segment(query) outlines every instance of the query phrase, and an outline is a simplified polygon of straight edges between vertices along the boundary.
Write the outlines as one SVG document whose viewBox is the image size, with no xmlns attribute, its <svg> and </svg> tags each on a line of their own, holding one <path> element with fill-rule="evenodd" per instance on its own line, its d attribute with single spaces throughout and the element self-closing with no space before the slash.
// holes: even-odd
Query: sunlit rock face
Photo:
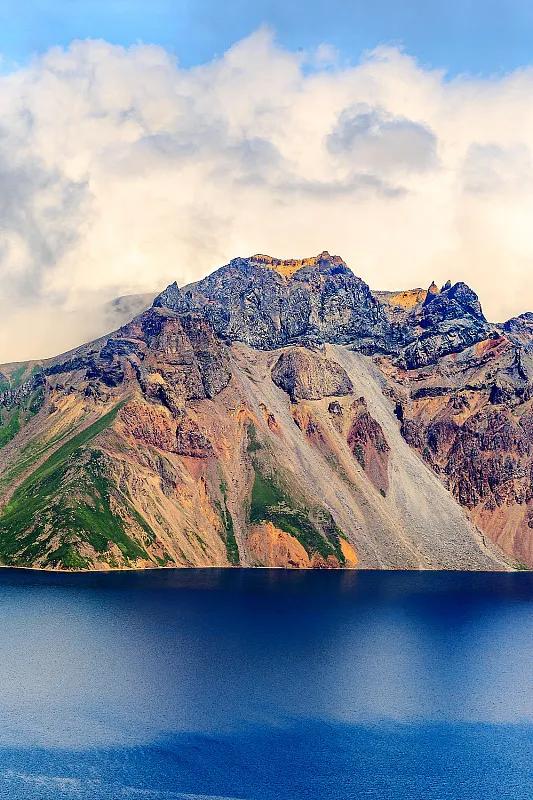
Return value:
<svg viewBox="0 0 533 800">
<path fill-rule="evenodd" d="M 173 284 L 154 301 L 159 307 L 164 305 L 180 313 L 193 310 L 202 313 L 219 335 L 261 349 L 280 347 L 302 339 L 338 343 L 356 340 L 373 350 L 394 346 L 394 331 L 381 305 L 373 296 L 368 286 L 349 269 L 342 259 L 325 252 L 315 257 L 299 260 L 280 260 L 261 255 L 235 259 L 203 280 L 181 291 Z"/>
<path fill-rule="evenodd" d="M 203 280 L 182 290 L 174 283 L 155 299 L 156 306 L 169 308 L 179 313 L 194 311 L 203 315 L 220 336 L 258 348 L 269 349 L 303 341 L 310 343 L 350 343 L 353 348 L 368 354 L 387 353 L 396 355 L 398 363 L 413 368 L 433 363 L 442 356 L 458 351 L 485 338 L 491 332 L 476 294 L 465 283 L 445 284 L 440 291 L 433 282 L 429 289 L 392 293 L 372 293 L 367 285 L 351 271 L 340 257 L 324 252 L 315 257 L 298 260 L 281 260 L 262 255 L 235 259 Z"/>
<path fill-rule="evenodd" d="M 501 569 L 533 563 L 533 315 L 528 312 L 499 326 L 485 320 L 477 295 L 463 283 L 392 292 L 374 292 L 337 256 L 324 252 L 312 258 L 283 260 L 263 255 L 235 259 L 198 283 L 181 288 L 174 282 L 149 307 L 113 333 L 51 360 L 0 366 L 0 563 L 66 569 L 99 569 L 128 567 L 240 565 L 303 568 L 420 568 Z"/>
<path fill-rule="evenodd" d="M 280 355 L 272 370 L 272 378 L 275 384 L 286 391 L 294 402 L 299 399 L 316 400 L 326 397 L 349 395 L 353 392 L 353 386 L 346 371 L 335 362 L 319 353 L 301 348 L 291 348 Z"/>
</svg>

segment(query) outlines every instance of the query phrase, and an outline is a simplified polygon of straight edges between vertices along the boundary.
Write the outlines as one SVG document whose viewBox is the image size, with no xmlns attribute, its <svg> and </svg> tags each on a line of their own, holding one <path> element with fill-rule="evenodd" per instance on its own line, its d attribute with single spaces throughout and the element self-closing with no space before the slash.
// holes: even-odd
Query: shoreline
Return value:
<svg viewBox="0 0 533 800">
<path fill-rule="evenodd" d="M 30 566 L 10 565 L 0 564 L 0 570 L 14 570 L 55 575 L 102 575 L 110 573 L 140 573 L 170 571 L 194 571 L 225 570 L 229 571 L 244 570 L 272 570 L 298 573 L 315 572 L 344 572 L 348 573 L 367 572 L 392 572 L 433 573 L 454 572 L 478 574 L 505 574 L 528 573 L 533 572 L 533 568 L 511 568 L 498 570 L 449 568 L 444 567 L 423 569 L 414 567 L 396 568 L 367 567 L 359 568 L 338 567 L 325 569 L 317 568 L 300 568 L 236 565 L 180 566 L 158 566 L 141 568 L 135 567 L 130 567 L 98 569 L 75 569 L 71 570 Z"/>
</svg>

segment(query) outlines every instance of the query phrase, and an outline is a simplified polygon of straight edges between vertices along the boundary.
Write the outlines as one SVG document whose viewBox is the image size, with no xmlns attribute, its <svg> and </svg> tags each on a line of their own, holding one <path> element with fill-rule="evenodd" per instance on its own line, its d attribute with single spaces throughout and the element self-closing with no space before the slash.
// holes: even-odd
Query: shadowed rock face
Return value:
<svg viewBox="0 0 533 800">
<path fill-rule="evenodd" d="M 533 565 L 533 314 L 527 313 L 498 326 L 487 323 L 475 292 L 462 283 L 374 295 L 339 257 L 323 253 L 308 259 L 283 260 L 261 255 L 235 259 L 198 283 L 182 288 L 172 283 L 150 307 L 114 333 L 52 360 L 0 366 L 0 563 L 68 569 L 159 566 L 257 565 L 302 568 L 348 567 L 498 569 L 518 563 Z"/>
<path fill-rule="evenodd" d="M 128 360 L 135 371 L 139 382 L 148 396 L 160 400 L 175 413 L 187 400 L 199 400 L 214 397 L 226 386 L 231 377 L 226 349 L 203 318 L 189 313 L 178 316 L 163 309 L 154 308 L 146 312 L 129 325 L 118 331 L 119 335 L 134 343 L 135 347 L 129 347 Z M 109 352 L 109 340 L 99 355 Z"/>
<path fill-rule="evenodd" d="M 443 356 L 461 351 L 471 345 L 488 337 L 490 328 L 485 319 L 477 296 L 465 283 L 457 283 L 453 286 L 446 284 L 440 292 L 431 286 L 421 306 L 415 309 L 406 321 L 407 332 L 406 337 L 410 341 L 400 354 L 399 363 L 409 369 L 420 367 L 434 363 Z"/>
<path fill-rule="evenodd" d="M 347 441 L 352 452 L 362 468 L 369 477 L 375 487 L 385 496 L 389 487 L 388 472 L 390 447 L 385 437 L 383 430 L 379 424 L 368 411 L 364 398 L 360 398 L 355 406 L 356 412 L 348 432 Z"/>
<path fill-rule="evenodd" d="M 160 294 L 153 300 L 153 307 L 170 309 L 176 311 L 184 310 L 185 307 L 183 295 L 178 286 L 177 282 L 173 282 Z"/>
<path fill-rule="evenodd" d="M 438 474 L 460 504 L 468 509 L 476 523 L 506 551 L 515 556 L 518 561 L 525 564 L 533 564 L 533 515 L 532 492 L 533 460 L 531 411 L 525 411 L 522 416 L 517 416 L 502 404 L 494 408 L 484 402 L 481 395 L 471 396 L 472 405 L 482 407 L 471 415 L 440 409 L 433 418 L 417 423 L 412 420 L 406 421 L 403 429 L 407 440 L 420 451 L 423 457 Z M 415 407 L 411 412 L 416 416 L 421 412 Z"/>
</svg>

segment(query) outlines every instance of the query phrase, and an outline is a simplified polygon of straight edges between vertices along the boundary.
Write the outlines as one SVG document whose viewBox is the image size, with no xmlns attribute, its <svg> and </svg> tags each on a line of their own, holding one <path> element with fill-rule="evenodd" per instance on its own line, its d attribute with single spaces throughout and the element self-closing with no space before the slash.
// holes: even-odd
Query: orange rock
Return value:
<svg viewBox="0 0 533 800">
<path fill-rule="evenodd" d="M 304 548 L 296 538 L 284 531 L 276 527 L 271 522 L 263 522 L 251 528 L 247 541 L 247 546 L 252 564 L 259 566 L 274 567 L 307 568 L 311 566 L 309 558 Z"/>
<path fill-rule="evenodd" d="M 341 538 L 340 541 L 341 550 L 345 559 L 347 567 L 351 568 L 355 567 L 358 563 L 358 558 L 354 547 L 348 542 L 344 539 Z"/>
</svg>

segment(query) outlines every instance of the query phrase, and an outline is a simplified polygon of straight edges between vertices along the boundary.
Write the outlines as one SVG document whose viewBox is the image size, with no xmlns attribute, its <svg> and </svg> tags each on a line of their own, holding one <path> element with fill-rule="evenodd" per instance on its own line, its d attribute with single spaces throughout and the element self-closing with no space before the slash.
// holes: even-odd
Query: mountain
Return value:
<svg viewBox="0 0 533 800">
<path fill-rule="evenodd" d="M 190 287 L 169 286 L 143 311 L 115 332 L 54 359 L 0 366 L 0 560 L 5 564 L 67 569 L 100 569 L 130 567 L 235 565 L 297 567 L 504 569 L 533 564 L 532 437 L 533 314 L 525 314 L 498 326 L 486 321 L 476 294 L 464 282 L 400 292 L 374 292 L 338 257 L 325 252 L 304 260 L 281 260 L 262 255 L 235 259 Z"/>
<path fill-rule="evenodd" d="M 144 293 L 142 294 L 132 294 L 120 296 L 104 304 L 100 313 L 97 317 L 102 328 L 97 334 L 101 332 L 106 333 L 115 329 L 115 328 L 128 322 L 134 317 L 151 306 L 156 293 Z"/>
</svg>

